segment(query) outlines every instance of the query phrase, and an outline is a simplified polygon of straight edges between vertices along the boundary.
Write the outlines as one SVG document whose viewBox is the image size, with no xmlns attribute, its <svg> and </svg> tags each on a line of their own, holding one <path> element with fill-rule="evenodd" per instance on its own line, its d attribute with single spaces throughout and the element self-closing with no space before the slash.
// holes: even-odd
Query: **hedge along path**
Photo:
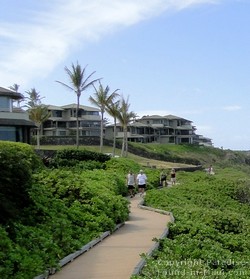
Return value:
<svg viewBox="0 0 250 279">
<path fill-rule="evenodd" d="M 174 221 L 172 215 L 163 211 L 151 210 L 150 208 L 142 206 L 143 199 L 137 195 L 131 199 L 129 220 L 125 222 L 125 225 L 121 227 L 110 236 L 105 239 L 87 252 L 83 254 L 70 263 L 65 266 L 58 272 L 48 277 L 52 279 L 129 279 L 132 275 L 140 272 L 144 264 L 140 254 L 150 254 L 154 249 L 156 245 L 154 238 L 158 239 L 166 236 L 168 231 L 167 226 L 168 222 Z"/>
</svg>

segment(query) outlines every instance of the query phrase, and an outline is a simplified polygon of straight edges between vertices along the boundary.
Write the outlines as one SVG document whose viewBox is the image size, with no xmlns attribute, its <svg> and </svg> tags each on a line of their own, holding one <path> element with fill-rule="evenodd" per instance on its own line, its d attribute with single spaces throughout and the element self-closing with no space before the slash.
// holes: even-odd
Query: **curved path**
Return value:
<svg viewBox="0 0 250 279">
<path fill-rule="evenodd" d="M 50 279 L 130 279 L 135 268 L 141 260 L 141 253 L 147 254 L 154 244 L 153 238 L 160 238 L 160 237 L 166 228 L 167 224 L 171 220 L 170 216 L 147 210 L 140 209 L 138 205 L 142 200 L 138 195 L 131 199 L 129 220 L 123 226 L 87 252 L 83 254 L 70 263 L 63 267 L 60 271 L 53 275 L 49 276 Z"/>
</svg>

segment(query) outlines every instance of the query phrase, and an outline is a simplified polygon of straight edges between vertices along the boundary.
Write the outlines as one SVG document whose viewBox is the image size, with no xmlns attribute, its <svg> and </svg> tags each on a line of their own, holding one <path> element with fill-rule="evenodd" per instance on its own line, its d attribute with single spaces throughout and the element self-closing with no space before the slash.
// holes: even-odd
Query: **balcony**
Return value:
<svg viewBox="0 0 250 279">
<path fill-rule="evenodd" d="M 29 120 L 29 116 L 27 112 L 0 112 L 0 119 L 16 119 L 25 120 Z"/>
</svg>

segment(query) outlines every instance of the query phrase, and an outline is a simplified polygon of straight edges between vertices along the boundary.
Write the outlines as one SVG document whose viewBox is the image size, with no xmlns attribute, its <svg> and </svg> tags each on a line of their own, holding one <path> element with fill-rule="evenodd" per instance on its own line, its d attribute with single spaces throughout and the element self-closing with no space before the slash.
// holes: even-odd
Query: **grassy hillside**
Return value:
<svg viewBox="0 0 250 279">
<path fill-rule="evenodd" d="M 153 144 L 129 143 L 129 149 L 128 158 L 132 159 L 144 166 L 149 166 L 159 168 L 164 168 L 179 167 L 195 165 L 201 165 L 205 168 L 211 164 L 217 167 L 222 168 L 235 165 L 246 166 L 250 166 L 250 152 L 226 150 L 210 147 L 187 145 L 157 144 Z M 73 147 L 71 146 L 42 146 L 41 149 L 48 150 L 56 150 Z M 100 150 L 99 146 L 81 146 L 81 148 L 97 152 Z M 112 153 L 112 147 L 104 146 L 103 149 L 103 153 Z M 121 150 L 117 148 L 115 154 L 119 156 L 121 154 Z"/>
</svg>

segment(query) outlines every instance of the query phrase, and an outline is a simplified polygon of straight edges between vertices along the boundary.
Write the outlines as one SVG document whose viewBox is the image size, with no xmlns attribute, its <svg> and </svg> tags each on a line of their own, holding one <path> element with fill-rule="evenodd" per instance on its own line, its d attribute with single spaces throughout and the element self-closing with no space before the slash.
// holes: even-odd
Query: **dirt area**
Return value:
<svg viewBox="0 0 250 279">
<path fill-rule="evenodd" d="M 163 161 L 155 160 L 150 159 L 141 157 L 141 159 L 139 163 L 143 166 L 148 167 L 149 167 L 160 169 L 175 168 L 186 167 L 193 167 L 193 165 L 182 164 L 178 163 L 167 162 Z"/>
</svg>

